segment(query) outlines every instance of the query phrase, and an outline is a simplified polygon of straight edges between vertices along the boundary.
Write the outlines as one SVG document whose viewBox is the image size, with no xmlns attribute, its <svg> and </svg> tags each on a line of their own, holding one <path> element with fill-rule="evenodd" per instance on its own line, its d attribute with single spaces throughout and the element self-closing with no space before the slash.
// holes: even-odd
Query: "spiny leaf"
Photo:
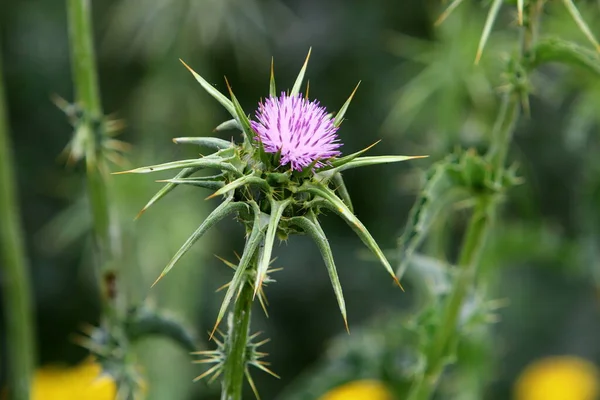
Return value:
<svg viewBox="0 0 600 400">
<path fill-rule="evenodd" d="M 334 126 L 339 127 L 343 121 L 343 118 L 361 82 L 359 80 L 359 82 L 349 97 L 343 105 L 336 115 L 334 119 Z"/>
<path fill-rule="evenodd" d="M 461 4 L 463 0 L 453 0 L 452 2 L 438 18 L 433 25 L 437 26 L 444 22 L 451 13 Z"/>
<path fill-rule="evenodd" d="M 184 61 L 180 59 L 183 65 L 192 73 L 195 78 L 208 93 L 214 98 L 230 113 L 232 117 L 236 118 L 236 112 L 233 103 L 229 99 L 216 89 L 208 82 L 187 65 Z"/>
<path fill-rule="evenodd" d="M 240 174 L 238 170 L 231 164 L 227 162 L 227 159 L 212 157 L 208 156 L 203 158 L 182 160 L 160 164 L 138 168 L 126 171 L 116 172 L 112 174 L 139 173 L 148 173 L 167 170 L 187 168 L 196 168 L 194 169 L 210 168 L 224 170 Z"/>
<path fill-rule="evenodd" d="M 270 190 L 270 186 L 268 185 L 267 181 L 256 176 L 252 175 L 245 175 L 233 181 L 222 187 L 214 193 L 206 198 L 209 199 L 221 195 L 225 194 L 238 188 L 242 186 L 249 185 L 257 185 L 262 187 L 267 190 Z"/>
<path fill-rule="evenodd" d="M 336 186 L 335 190 L 339 193 L 341 198 L 346 204 L 352 213 L 354 213 L 352 202 L 341 173 L 338 172 L 333 175 L 332 180 L 333 184 Z"/>
<path fill-rule="evenodd" d="M 286 199 L 281 201 L 271 200 L 271 209 L 269 222 L 265 239 L 264 253 L 259 260 L 257 271 L 257 276 L 254 291 L 254 297 L 261 286 L 269 266 L 276 233 L 281 217 L 286 207 L 291 203 L 291 199 Z"/>
<path fill-rule="evenodd" d="M 151 206 L 175 188 L 177 184 L 173 182 L 170 182 L 163 186 L 148 202 L 137 215 L 136 218 L 137 219 Z M 185 168 L 176 175 L 174 179 L 182 179 L 188 177 L 200 169 L 196 168 Z"/>
<path fill-rule="evenodd" d="M 173 142 L 177 144 L 192 144 L 202 146 L 216 150 L 220 150 L 229 148 L 234 147 L 232 143 L 225 140 L 219 138 L 203 137 L 181 137 L 177 138 L 173 138 Z"/>
<path fill-rule="evenodd" d="M 193 244 L 203 236 L 203 234 L 218 222 L 227 216 L 234 212 L 239 211 L 247 207 L 246 203 L 236 202 L 232 202 L 232 198 L 229 198 L 221 203 L 216 209 L 212 211 L 199 227 L 186 241 L 173 257 L 153 284 L 153 286 L 168 273 L 182 256 L 191 248 Z"/>
<path fill-rule="evenodd" d="M 355 159 L 369 150 L 379 143 L 382 140 L 378 140 L 378 141 L 359 151 L 343 157 L 337 159 L 333 159 L 330 163 L 330 166 L 325 167 L 320 171 L 325 171 L 345 164 Z"/>
<path fill-rule="evenodd" d="M 210 336 L 212 338 L 226 311 L 235 293 L 241 291 L 243 285 L 247 283 L 245 273 L 252 259 L 264 237 L 264 232 L 267 226 L 267 219 L 262 217 L 262 213 L 256 203 L 252 200 L 251 205 L 254 212 L 254 222 L 250 236 L 246 241 L 245 248 L 236 270 L 226 293 L 217 317 L 216 323 Z"/>
<path fill-rule="evenodd" d="M 174 184 L 179 184 L 195 186 L 200 187 L 211 190 L 219 190 L 226 184 L 222 181 L 215 178 L 221 177 L 221 175 L 216 175 L 212 177 L 202 177 L 182 178 L 178 179 L 176 178 L 156 181 L 159 182 L 166 182 Z"/>
<path fill-rule="evenodd" d="M 572 0 L 563 0 L 564 3 L 569 12 L 582 32 L 586 37 L 595 47 L 596 51 L 600 52 L 600 45 L 596 39 L 594 35 L 587 24 L 584 20 L 579 11 L 575 5 Z"/>
<path fill-rule="evenodd" d="M 425 158 L 429 156 L 371 156 L 367 157 L 359 157 L 334 168 L 322 170 L 314 175 L 322 180 L 331 179 L 335 174 L 349 169 L 373 165 L 400 162 L 414 159 Z"/>
<path fill-rule="evenodd" d="M 557 62 L 567 64 L 584 68 L 600 77 L 600 57 L 598 53 L 583 47 L 575 43 L 558 38 L 545 38 L 538 41 L 532 49 L 532 57 L 529 67 L 534 68 L 542 64 L 552 62 Z"/>
<path fill-rule="evenodd" d="M 242 130 L 242 128 L 238 121 L 234 118 L 235 119 L 228 120 L 218 125 L 213 131 L 220 131 L 229 130 L 233 129 Z"/>
<path fill-rule="evenodd" d="M 254 133 L 251 127 L 250 122 L 247 116 L 243 110 L 239 102 L 233 92 L 226 78 L 225 77 L 226 84 L 235 109 L 236 117 L 241 126 L 247 142 L 252 143 L 254 140 Z"/>
<path fill-rule="evenodd" d="M 290 96 L 295 96 L 299 94 L 305 74 L 310 56 L 311 55 L 312 47 L 310 47 L 307 56 L 304 63 L 294 84 L 291 91 Z"/>
<path fill-rule="evenodd" d="M 414 159 L 426 158 L 429 156 L 368 156 L 366 157 L 359 157 L 339 167 L 335 168 L 336 172 L 341 172 L 353 168 L 374 165 L 400 162 L 409 160 Z"/>
<path fill-rule="evenodd" d="M 312 238 L 317 245 L 327 268 L 328 272 L 344 322 L 347 331 L 349 332 L 345 303 L 341 285 L 339 280 L 332 252 L 327 238 L 314 214 L 309 217 L 295 217 L 290 219 L 290 223 L 296 225 Z"/>
<path fill-rule="evenodd" d="M 274 73 L 274 61 L 273 57 L 271 63 L 270 76 L 269 93 L 271 97 L 276 97 L 277 95 L 275 80 Z"/>
<path fill-rule="evenodd" d="M 482 55 L 485 46 L 488 40 L 494 23 L 498 15 L 501 6 L 504 0 L 494 0 L 490 8 L 480 40 L 477 51 L 477 54 L 475 60 L 475 64 L 478 64 Z"/>
<path fill-rule="evenodd" d="M 361 240 L 378 258 L 393 278 L 396 283 L 402 288 L 390 264 L 382 251 L 374 239 L 359 219 L 353 214 L 339 197 L 330 189 L 326 187 L 317 185 L 307 182 L 297 189 L 301 192 L 308 192 L 321 197 L 326 201 L 324 205 L 342 217 L 346 222 L 355 232 Z"/>
</svg>

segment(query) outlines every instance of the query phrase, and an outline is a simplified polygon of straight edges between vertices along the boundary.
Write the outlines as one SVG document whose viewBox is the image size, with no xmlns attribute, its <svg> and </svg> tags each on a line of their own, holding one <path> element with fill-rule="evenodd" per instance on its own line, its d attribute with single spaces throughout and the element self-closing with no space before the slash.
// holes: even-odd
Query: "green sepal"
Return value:
<svg viewBox="0 0 600 400">
<path fill-rule="evenodd" d="M 342 200 L 330 189 L 326 187 L 307 182 L 298 188 L 298 192 L 307 192 L 320 197 L 327 201 L 322 205 L 335 212 L 342 217 L 345 221 L 355 232 L 366 246 L 374 253 L 397 284 L 402 288 L 389 262 L 380 248 L 377 243 L 363 224 L 350 210 Z"/>
<path fill-rule="evenodd" d="M 290 224 L 295 225 L 301 229 L 305 233 L 316 243 L 320 251 L 328 272 L 340 311 L 343 317 L 346 330 L 349 332 L 345 302 L 333 256 L 328 240 L 317 219 L 311 211 L 308 217 L 294 217 L 289 220 Z"/>
<path fill-rule="evenodd" d="M 351 212 L 354 213 L 352 202 L 348 191 L 342 176 L 339 172 L 334 174 L 332 178 L 332 182 L 335 186 L 335 192 L 339 193 L 340 197 L 348 207 Z"/>
<path fill-rule="evenodd" d="M 236 118 L 232 118 L 234 119 L 228 120 L 218 125 L 213 131 L 220 131 L 236 129 L 241 131 L 242 127 Z"/>
<path fill-rule="evenodd" d="M 584 68 L 600 77 L 600 55 L 596 52 L 579 45 L 575 43 L 558 38 L 547 38 L 537 41 L 531 51 L 530 63 L 527 65 L 531 70 L 545 63 L 555 62 Z"/>
<path fill-rule="evenodd" d="M 247 279 L 246 273 L 251 261 L 264 238 L 264 233 L 269 221 L 267 215 L 261 212 L 257 203 L 253 201 L 250 202 L 254 213 L 254 221 L 250 235 L 246 242 L 242 256 L 235 271 L 234 275 L 230 283 L 219 311 L 215 325 L 211 334 L 211 338 L 225 314 L 230 302 L 235 294 L 240 292 L 244 284 L 251 284 Z"/>
<path fill-rule="evenodd" d="M 179 321 L 174 318 L 163 313 L 159 313 L 146 307 L 137 307 L 129 311 L 125 323 L 125 327 L 128 338 L 131 342 L 151 336 L 158 335 L 172 340 L 189 352 L 194 352 L 197 348 L 195 335 Z"/>
<path fill-rule="evenodd" d="M 346 113 L 349 106 L 361 82 L 359 80 L 359 82 L 349 97 L 338 112 L 335 117 L 333 122 L 335 127 L 339 127 L 343 121 L 345 113 Z"/>
<path fill-rule="evenodd" d="M 230 148 L 235 147 L 233 143 L 219 138 L 205 137 L 181 137 L 177 138 L 173 138 L 173 142 L 177 144 L 190 144 L 197 145 L 209 148 L 216 150 L 221 150 Z"/>
<path fill-rule="evenodd" d="M 178 184 L 195 186 L 211 190 L 218 190 L 224 187 L 225 183 L 220 179 L 224 177 L 221 175 L 216 175 L 208 177 L 202 177 L 180 178 L 175 178 L 166 180 L 158 181 L 159 182 L 166 182 L 174 184 Z"/>
<path fill-rule="evenodd" d="M 254 296 L 257 294 L 265 277 L 271 260 L 271 256 L 279 222 L 286 207 L 291 203 L 292 199 L 287 199 L 278 201 L 271 198 L 271 207 L 269 223 L 265 238 L 264 252 L 258 261 L 257 275 L 255 283 Z"/>
<path fill-rule="evenodd" d="M 194 233 L 190 236 L 173 257 L 153 284 L 152 287 L 169 272 L 177 262 L 192 246 L 199 239 L 213 226 L 218 222 L 230 214 L 248 207 L 244 202 L 232 202 L 232 196 L 221 203 L 218 207 L 213 210 Z"/>
<path fill-rule="evenodd" d="M 198 169 L 209 168 L 223 170 L 233 172 L 239 175 L 241 174 L 235 166 L 228 162 L 229 158 L 225 159 L 218 157 L 207 156 L 202 158 L 182 160 L 160 164 L 138 168 L 126 171 L 116 172 L 112 174 L 136 173 L 141 174 L 174 169 L 187 168 L 193 168 Z M 235 157 L 231 157 L 232 160 Z"/>
<path fill-rule="evenodd" d="M 372 148 L 380 142 L 380 140 L 363 149 L 359 151 L 340 158 L 334 159 L 330 161 L 329 165 L 324 166 L 320 171 L 326 171 L 345 164 L 355 159 L 363 154 Z"/>
<path fill-rule="evenodd" d="M 312 49 L 312 47 L 310 47 L 307 56 L 303 65 L 298 75 L 290 93 L 290 96 L 295 96 L 299 94 L 303 81 Z"/>
<path fill-rule="evenodd" d="M 256 185 L 261 187 L 267 191 L 270 191 L 270 187 L 266 180 L 253 175 L 245 175 L 225 185 L 218 190 L 207 198 L 212 198 L 221 195 L 223 195 L 236 189 L 243 186 L 250 185 Z"/>
<path fill-rule="evenodd" d="M 187 65 L 184 61 L 180 59 L 183 65 L 192 73 L 194 77 L 209 94 L 214 98 L 230 113 L 232 117 L 236 118 L 236 113 L 234 105 L 228 98 L 216 89 L 208 82 Z"/>
<path fill-rule="evenodd" d="M 148 202 L 137 215 L 136 218 L 137 219 L 150 207 L 175 188 L 177 184 L 173 182 L 169 182 L 160 189 Z M 176 175 L 174 179 L 182 179 L 186 178 L 190 176 L 194 173 L 200 169 L 198 168 L 185 168 Z"/>
</svg>

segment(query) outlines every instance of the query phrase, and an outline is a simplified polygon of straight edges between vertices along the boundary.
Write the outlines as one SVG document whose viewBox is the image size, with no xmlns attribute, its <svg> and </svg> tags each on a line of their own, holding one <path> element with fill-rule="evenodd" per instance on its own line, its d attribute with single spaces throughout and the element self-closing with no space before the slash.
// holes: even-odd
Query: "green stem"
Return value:
<svg viewBox="0 0 600 400">
<path fill-rule="evenodd" d="M 251 308 L 253 300 L 253 286 L 249 281 L 244 284 L 241 292 L 236 301 L 233 314 L 229 323 L 229 329 L 227 339 L 228 342 L 226 360 L 224 366 L 224 375 L 222 385 L 222 389 L 221 400 L 241 400 L 245 372 L 247 360 L 247 346 L 251 316 Z M 256 270 L 256 261 L 254 264 L 254 270 Z"/>
<path fill-rule="evenodd" d="M 81 107 L 83 116 L 77 129 L 81 129 L 85 136 L 85 153 L 88 196 L 92 213 L 99 270 L 106 270 L 111 267 L 114 255 L 114 247 L 111 240 L 111 218 L 108 200 L 108 189 L 105 174 L 104 160 L 100 149 L 103 124 L 103 115 L 99 93 L 95 54 L 93 43 L 93 34 L 91 12 L 91 5 L 89 0 L 67 0 L 69 32 L 72 70 L 76 103 Z M 101 282 L 103 298 L 107 295 L 106 283 L 103 276 Z M 111 307 L 105 304 L 110 311 Z"/>
<path fill-rule="evenodd" d="M 17 195 L 12 162 L 11 145 L 8 133 L 8 118 L 4 101 L 4 90 L 2 76 L 2 64 L 0 58 L 0 222 L 0 249 L 2 272 L 4 279 L 2 290 L 5 309 L 8 361 L 8 385 L 10 389 L 9 398 L 16 400 L 29 400 L 35 349 L 33 339 L 32 295 L 30 285 L 20 223 L 20 215 L 17 203 Z"/>
<path fill-rule="evenodd" d="M 495 196 L 486 195 L 480 197 L 470 220 L 458 261 L 458 275 L 449 296 L 442 315 L 442 322 L 426 354 L 427 360 L 427 366 L 423 376 L 415 381 L 409 393 L 408 400 L 426 400 L 432 397 L 447 360 L 446 355 L 456 334 L 461 309 L 475 278 L 477 271 L 482 250 L 489 232 L 498 202 Z M 487 157 L 493 166 L 496 183 L 501 181 L 504 171 L 506 159 L 516 124 L 520 115 L 520 92 L 521 88 L 515 87 L 512 91 L 504 95 L 492 133 L 492 140 Z M 539 0 L 529 5 L 528 20 L 522 32 L 521 45 L 519 56 L 517 63 L 521 63 L 528 54 L 536 40 L 540 14 L 545 0 Z"/>
</svg>

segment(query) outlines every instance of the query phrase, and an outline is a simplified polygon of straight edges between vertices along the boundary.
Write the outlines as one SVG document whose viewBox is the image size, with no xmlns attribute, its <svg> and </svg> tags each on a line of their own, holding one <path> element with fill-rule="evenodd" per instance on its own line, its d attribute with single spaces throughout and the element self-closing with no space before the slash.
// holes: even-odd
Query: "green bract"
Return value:
<svg viewBox="0 0 600 400">
<path fill-rule="evenodd" d="M 224 316 L 232 299 L 237 297 L 246 283 L 252 285 L 254 296 L 258 295 L 262 302 L 262 284 L 266 279 L 276 236 L 283 241 L 293 234 L 307 234 L 315 241 L 325 262 L 342 315 L 347 327 L 345 303 L 328 240 L 319 223 L 318 217 L 324 209 L 334 211 L 352 228 L 363 242 L 377 257 L 396 282 L 399 283 L 390 264 L 370 233 L 354 214 L 351 202 L 341 175 L 344 170 L 371 165 L 404 161 L 422 156 L 391 156 L 365 157 L 361 155 L 369 148 L 347 156 L 331 159 L 321 169 L 312 165 L 298 172 L 279 164 L 279 155 L 265 152 L 250 124 L 249 118 L 228 85 L 230 98 L 226 97 L 184 63 L 202 87 L 230 113 L 232 118 L 218 126 L 216 130 L 236 129 L 241 132 L 242 140 L 240 144 L 217 138 L 196 137 L 175 138 L 174 143 L 198 145 L 213 150 L 212 154 L 195 159 L 181 160 L 134 169 L 122 173 L 147 173 L 166 170 L 179 170 L 178 174 L 166 181 L 166 185 L 147 203 L 142 212 L 180 185 L 190 185 L 215 191 L 207 198 L 222 197 L 222 202 L 205 220 L 183 245 L 164 269 L 157 281 L 166 275 L 176 263 L 204 233 L 223 218 L 233 216 L 245 226 L 247 235 L 246 244 L 231 281 L 228 285 L 224 300 L 217 318 L 215 329 Z M 299 94 L 310 54 L 310 51 L 290 93 Z M 334 125 L 340 125 L 351 101 L 354 91 L 334 118 Z M 196 177 L 195 172 L 207 169 L 219 171 L 216 175 Z M 276 93 L 274 74 L 272 67 L 269 89 L 270 97 Z"/>
</svg>

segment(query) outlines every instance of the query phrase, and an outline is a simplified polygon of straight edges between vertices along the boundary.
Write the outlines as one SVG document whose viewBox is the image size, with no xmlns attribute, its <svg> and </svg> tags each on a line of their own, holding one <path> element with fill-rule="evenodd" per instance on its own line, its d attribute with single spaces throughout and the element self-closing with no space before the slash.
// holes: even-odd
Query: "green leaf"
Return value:
<svg viewBox="0 0 600 400">
<path fill-rule="evenodd" d="M 586 37 L 595 47 L 596 51 L 600 52 L 600 45 L 592 32 L 587 24 L 584 20 L 579 11 L 575 5 L 572 0 L 563 0 L 566 7 L 576 23 L 582 32 Z"/>
<path fill-rule="evenodd" d="M 234 146 L 233 143 L 219 138 L 205 137 L 180 137 L 175 139 L 174 137 L 173 142 L 177 144 L 192 144 L 210 148 L 215 150 L 219 150 L 231 148 Z"/>
<path fill-rule="evenodd" d="M 228 120 L 218 125 L 214 130 L 215 131 L 221 131 L 234 129 L 242 131 L 242 128 L 241 126 L 235 117 L 234 119 Z"/>
<path fill-rule="evenodd" d="M 270 74 L 270 78 L 269 93 L 271 97 L 277 97 L 277 93 L 276 88 L 274 73 L 274 59 L 272 58 Z"/>
<path fill-rule="evenodd" d="M 221 195 L 225 194 L 238 188 L 242 186 L 249 185 L 256 185 L 260 186 L 267 191 L 269 191 L 270 187 L 267 182 L 267 181 L 256 176 L 252 175 L 245 175 L 227 184 L 208 197 L 206 198 L 209 199 Z"/>
<path fill-rule="evenodd" d="M 245 244 L 244 250 L 233 277 L 230 283 L 219 311 L 215 325 L 210 336 L 212 337 L 225 314 L 230 302 L 235 294 L 240 292 L 244 284 L 250 284 L 246 279 L 245 273 L 249 266 L 251 261 L 264 238 L 264 232 L 268 224 L 268 218 L 263 218 L 263 214 L 256 203 L 252 200 L 251 205 L 254 212 L 254 222 L 251 233 Z"/>
<path fill-rule="evenodd" d="M 175 188 L 177 184 L 173 182 L 170 182 L 163 186 L 148 202 L 137 215 L 136 218 L 137 219 L 151 206 Z M 174 180 L 186 178 L 190 176 L 194 173 L 200 169 L 198 168 L 185 168 L 176 175 Z"/>
<path fill-rule="evenodd" d="M 255 296 L 260 288 L 265 277 L 269 266 L 275 238 L 279 222 L 286 207 L 291 203 L 292 199 L 287 199 L 280 201 L 271 199 L 271 208 L 270 217 L 265 239 L 264 252 L 258 262 L 257 277 L 255 284 L 254 295 Z"/>
<path fill-rule="evenodd" d="M 341 109 L 339 110 L 334 119 L 334 126 L 339 127 L 343 121 L 343 118 L 361 82 L 359 80 L 359 82 L 349 97 L 343 105 Z"/>
<path fill-rule="evenodd" d="M 179 184 L 195 186 L 205 188 L 211 190 L 218 190 L 222 188 L 225 184 L 222 180 L 216 179 L 222 177 L 222 175 L 214 175 L 216 176 L 208 177 L 176 178 L 171 179 L 156 181 L 159 182 L 166 182 L 174 184 Z"/>
<path fill-rule="evenodd" d="M 235 109 L 236 117 L 242 128 L 243 133 L 245 134 L 245 138 L 248 143 L 253 143 L 255 134 L 251 127 L 250 121 L 245 113 L 233 92 L 226 78 L 225 77 L 227 87 Z"/>
<path fill-rule="evenodd" d="M 361 240 L 376 256 L 393 278 L 398 285 L 402 288 L 390 264 L 382 251 L 374 239 L 359 219 L 354 215 L 340 198 L 329 188 L 307 182 L 299 187 L 297 191 L 311 193 L 322 198 L 327 201 L 323 204 L 343 218 L 346 222 L 355 232 Z"/>
<path fill-rule="evenodd" d="M 247 204 L 240 202 L 233 202 L 231 197 L 224 201 L 214 210 L 209 215 L 202 223 L 196 231 L 190 236 L 173 257 L 153 284 L 152 287 L 169 272 L 177 262 L 192 246 L 199 239 L 214 225 L 221 220 L 232 213 L 248 207 Z"/>
<path fill-rule="evenodd" d="M 126 319 L 125 324 L 128 339 L 134 341 L 156 335 L 168 338 L 180 345 L 184 349 L 190 352 L 197 350 L 196 339 L 194 334 L 185 326 L 179 321 L 168 315 L 157 312 L 146 307 L 139 307 L 129 312 Z"/>
<path fill-rule="evenodd" d="M 529 68 L 533 69 L 545 63 L 555 62 L 584 68 L 600 77 L 600 55 L 596 52 L 583 47 L 575 43 L 558 38 L 546 38 L 538 40 L 531 51 L 532 56 Z"/>
<path fill-rule="evenodd" d="M 194 159 L 182 160 L 160 164 L 138 168 L 126 171 L 116 172 L 112 174 L 136 173 L 140 174 L 168 170 L 184 168 L 197 168 L 195 169 L 210 168 L 224 170 L 236 173 L 240 176 L 240 172 L 231 164 L 225 161 L 228 159 L 212 157 L 202 157 L 204 158 Z"/>
<path fill-rule="evenodd" d="M 192 73 L 195 78 L 208 93 L 214 98 L 230 113 L 232 117 L 236 118 L 236 113 L 235 108 L 233 104 L 229 99 L 216 89 L 208 82 L 187 65 L 184 61 L 180 59 L 184 66 Z"/>
<path fill-rule="evenodd" d="M 350 196 L 348 192 L 341 173 L 338 172 L 334 174 L 332 178 L 332 182 L 335 186 L 335 189 L 339 194 L 341 198 L 348 207 L 351 212 L 354 213 L 353 207 Z"/>
<path fill-rule="evenodd" d="M 303 81 L 312 49 L 312 47 L 310 47 L 307 56 L 303 65 L 298 75 L 290 93 L 290 96 L 295 96 L 299 94 Z"/>
<path fill-rule="evenodd" d="M 327 268 L 328 272 L 338 304 L 341 313 L 343 317 L 346 329 L 349 332 L 345 302 L 341 286 L 337 272 L 332 252 L 327 238 L 314 214 L 310 214 L 310 219 L 306 217 L 294 217 L 290 219 L 290 223 L 297 226 L 310 236 L 317 245 Z"/>
<path fill-rule="evenodd" d="M 492 28 L 497 17 L 501 6 L 504 0 L 493 0 L 493 2 L 488 13 L 484 28 L 479 43 L 475 60 L 475 64 L 478 64 L 482 55 L 485 46 L 489 38 Z"/>
<path fill-rule="evenodd" d="M 437 26 L 444 22 L 451 13 L 461 4 L 463 0 L 453 0 L 445 10 L 438 18 L 435 22 L 433 26 Z"/>
</svg>

